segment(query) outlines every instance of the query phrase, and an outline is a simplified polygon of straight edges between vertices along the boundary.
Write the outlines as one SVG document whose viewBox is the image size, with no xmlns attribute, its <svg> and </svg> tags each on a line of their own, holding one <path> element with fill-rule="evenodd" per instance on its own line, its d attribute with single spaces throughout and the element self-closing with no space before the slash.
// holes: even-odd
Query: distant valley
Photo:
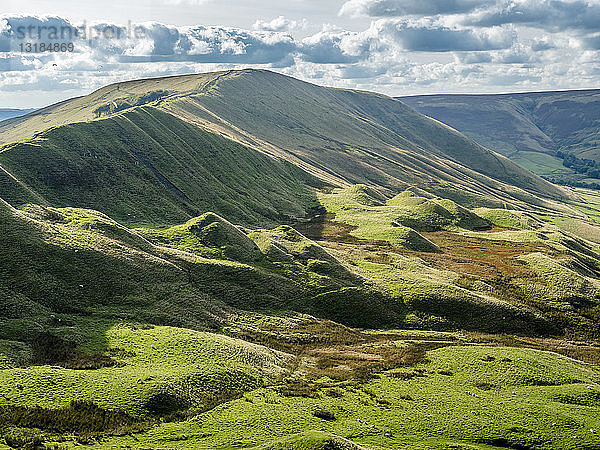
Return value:
<svg viewBox="0 0 600 450">
<path fill-rule="evenodd" d="M 25 115 L 35 110 L 31 109 L 16 109 L 4 108 L 0 108 L 0 121 L 8 119 Z"/>
<path fill-rule="evenodd" d="M 432 117 L 457 129 L 481 144 L 503 154 L 524 167 L 555 182 L 580 186 L 600 186 L 600 141 L 598 137 L 600 126 L 600 90 L 580 90 L 533 93 L 490 95 L 441 95 L 401 97 L 399 99 L 425 115 Z"/>
</svg>

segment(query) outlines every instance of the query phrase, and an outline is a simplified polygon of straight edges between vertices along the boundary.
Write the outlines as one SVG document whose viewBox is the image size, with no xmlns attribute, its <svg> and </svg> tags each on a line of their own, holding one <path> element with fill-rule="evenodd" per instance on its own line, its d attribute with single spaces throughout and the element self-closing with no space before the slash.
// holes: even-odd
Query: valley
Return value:
<svg viewBox="0 0 600 450">
<path fill-rule="evenodd" d="M 600 442 L 600 199 L 595 190 L 554 185 L 504 148 L 421 115 L 402 102 L 379 94 L 321 87 L 265 70 L 242 70 L 125 82 L 0 123 L 0 448 L 72 448 L 435 449 L 596 449 Z M 527 150 L 551 159 L 554 146 Z"/>
</svg>

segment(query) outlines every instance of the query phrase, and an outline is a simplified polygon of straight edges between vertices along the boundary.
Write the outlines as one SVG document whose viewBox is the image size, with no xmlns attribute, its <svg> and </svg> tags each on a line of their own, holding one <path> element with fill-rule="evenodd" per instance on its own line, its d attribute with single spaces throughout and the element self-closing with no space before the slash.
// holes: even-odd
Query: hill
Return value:
<svg viewBox="0 0 600 450">
<path fill-rule="evenodd" d="M 285 223 L 294 217 L 303 217 L 316 203 L 312 187 L 324 185 L 321 181 L 289 163 L 271 158 L 255 150 L 201 129 L 155 108 L 141 107 L 107 119 L 69 124 L 47 130 L 34 139 L 6 146 L 0 154 L 0 163 L 5 170 L 0 175 L 0 184 L 5 200 L 16 205 L 31 202 L 57 206 L 76 206 L 100 210 L 122 221 L 161 224 L 176 224 L 209 210 L 226 215 L 238 223 L 259 225 Z"/>
<path fill-rule="evenodd" d="M 457 132 L 391 98 L 371 93 L 324 88 L 265 71 L 248 70 L 134 81 L 108 86 L 94 93 L 0 123 L 0 411 L 0 448 L 128 448 L 373 449 L 520 448 L 525 449 L 598 448 L 600 421 L 600 195 L 595 191 L 555 186 Z"/>
<path fill-rule="evenodd" d="M 600 362 L 598 348 L 580 341 L 598 336 L 597 305 L 600 293 L 598 257 L 592 244 L 566 233 L 547 221 L 514 211 L 485 209 L 470 213 L 449 200 L 429 200 L 407 192 L 387 201 L 370 188 L 358 186 L 319 195 L 328 215 L 297 225 L 317 243 L 289 227 L 246 230 L 210 212 L 174 227 L 128 229 L 103 214 L 89 210 L 35 206 L 17 210 L 0 200 L 0 374 L 0 438 L 11 447 L 43 445 L 155 448 L 219 448 L 242 442 L 245 448 L 444 448 L 451 445 L 485 446 L 508 443 L 520 447 L 543 441 L 548 448 L 565 446 L 576 432 L 581 445 L 593 445 L 598 421 L 600 382 L 597 367 L 560 356 L 557 352 L 588 362 Z M 535 418 L 535 431 L 526 432 L 533 423 L 532 408 L 546 411 L 542 422 Z M 412 250 L 400 244 L 406 239 L 417 244 Z M 492 422 L 487 415 L 500 407 Z"/>
<path fill-rule="evenodd" d="M 600 164 L 600 143 L 597 138 L 600 121 L 600 90 L 582 90 L 494 95 L 442 95 L 403 97 L 399 99 L 421 112 L 455 128 L 481 144 L 502 154 L 532 171 L 553 180 L 570 184 L 585 183 L 599 183 L 597 173 L 585 173 L 590 170 L 598 169 L 597 164 L 587 164 L 566 158 L 566 166 L 562 164 L 567 154 L 579 160 L 591 160 Z"/>
<path fill-rule="evenodd" d="M 455 131 L 421 115 L 394 99 L 376 94 L 320 87 L 267 71 L 246 70 L 136 81 L 111 85 L 85 97 L 74 99 L 0 124 L 0 142 L 6 143 L 0 152 L 4 198 L 17 205 L 26 200 L 58 206 L 81 206 L 99 209 L 122 221 L 159 223 L 168 216 L 171 223 L 182 222 L 209 208 L 241 223 L 281 222 L 285 215 L 303 216 L 312 206 L 300 184 L 341 187 L 359 183 L 373 185 L 389 198 L 413 185 L 431 194 L 452 198 L 463 205 L 496 207 L 504 205 L 578 214 L 554 200 L 574 198 L 570 192 L 546 182 L 503 157 L 480 146 Z M 233 189 L 232 179 L 215 187 L 214 172 L 200 169 L 191 161 L 209 157 L 213 158 L 214 166 L 223 165 L 239 180 L 254 179 L 244 195 L 252 197 L 239 217 L 232 213 L 230 205 L 241 205 L 234 192 L 227 208 L 210 198 L 214 193 Z M 289 189 L 276 180 L 260 180 L 256 166 L 270 163 L 274 157 L 282 167 L 261 171 L 291 177 Z M 231 166 L 232 153 L 224 148 L 240 148 L 233 140 L 244 145 L 243 159 L 255 168 Z M 283 192 L 265 211 L 256 210 L 265 199 L 259 192 Z M 110 195 L 116 187 L 128 197 L 136 197 L 137 209 L 131 213 L 129 204 Z M 47 155 L 61 155 L 59 171 Z M 121 187 L 117 178 L 135 186 Z M 291 206 L 279 200 L 284 197 L 294 202 Z M 98 150 L 106 140 L 114 144 Z M 177 128 L 177 139 L 168 129 Z M 160 218 L 151 208 L 162 210 Z M 146 202 L 139 194 L 148 192 Z M 132 182 L 142 176 L 146 182 Z"/>
</svg>

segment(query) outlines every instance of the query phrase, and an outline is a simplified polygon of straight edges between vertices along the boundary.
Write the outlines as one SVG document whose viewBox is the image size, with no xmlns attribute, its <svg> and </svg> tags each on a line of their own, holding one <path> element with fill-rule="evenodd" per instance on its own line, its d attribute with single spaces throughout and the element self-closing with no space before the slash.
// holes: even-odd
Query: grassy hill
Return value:
<svg viewBox="0 0 600 450">
<path fill-rule="evenodd" d="M 248 70 L 118 83 L 95 93 L 0 123 L 0 388 L 0 448 L 149 448 L 354 450 L 369 449 L 518 449 L 599 448 L 600 436 L 600 197 L 592 190 L 558 188 L 400 102 L 377 94 L 324 88 L 265 71 Z"/>
<path fill-rule="evenodd" d="M 413 185 L 431 194 L 452 198 L 465 206 L 520 207 L 578 215 L 557 200 L 574 198 L 571 193 L 547 182 L 449 128 L 423 116 L 395 100 L 378 94 L 325 88 L 266 71 L 246 70 L 135 81 L 108 86 L 90 95 L 55 105 L 28 115 L 0 123 L 0 142 L 6 143 L 0 152 L 0 194 L 15 205 L 30 201 L 58 206 L 83 206 L 98 209 L 124 221 L 160 222 L 178 223 L 211 208 L 239 223 L 253 224 L 283 222 L 284 216 L 302 217 L 312 204 L 301 184 L 342 187 L 358 183 L 373 185 L 389 198 Z M 242 153 L 239 168 L 235 149 Z M 273 174 L 265 181 L 259 173 Z M 225 198 L 213 198 L 219 193 L 225 192 Z M 281 183 L 282 177 L 290 178 L 290 183 Z M 139 206 L 145 202 L 153 207 Z"/>
<path fill-rule="evenodd" d="M 554 179 L 572 183 L 585 182 L 588 177 L 562 165 L 562 158 L 557 157 L 557 152 L 569 153 L 578 158 L 600 161 L 600 143 L 597 138 L 600 121 L 600 90 L 583 90 L 533 93 L 491 95 L 442 95 L 403 97 L 399 99 L 421 112 L 455 128 L 481 144 L 506 156 L 535 173 Z"/>
<path fill-rule="evenodd" d="M 316 202 L 312 188 L 324 184 L 295 166 L 284 161 L 272 159 L 250 148 L 201 129 L 157 109 L 141 107 L 107 119 L 88 122 L 79 122 L 50 129 L 36 138 L 7 146 L 0 154 L 0 164 L 10 175 L 0 173 L 5 201 L 18 205 L 30 202 L 59 206 L 76 206 L 101 210 L 121 221 L 161 224 L 177 224 L 208 210 L 225 215 L 238 223 L 251 224 L 272 224 L 289 222 L 290 218 L 303 216 Z"/>
</svg>

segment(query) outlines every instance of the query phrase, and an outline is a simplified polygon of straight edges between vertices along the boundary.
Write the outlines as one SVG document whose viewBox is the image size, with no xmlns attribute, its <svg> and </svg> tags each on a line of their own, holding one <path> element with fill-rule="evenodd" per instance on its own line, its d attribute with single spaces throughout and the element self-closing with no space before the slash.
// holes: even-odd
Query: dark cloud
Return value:
<svg viewBox="0 0 600 450">
<path fill-rule="evenodd" d="M 166 61 L 219 63 L 258 64 L 280 63 L 289 60 L 289 56 L 299 50 L 295 41 L 287 34 L 262 31 L 251 31 L 222 27 L 178 27 L 155 23 L 138 24 L 125 27 L 108 23 L 74 25 L 63 19 L 56 17 L 6 17 L 0 20 L 0 52 L 18 52 L 20 42 L 74 42 L 78 52 L 92 52 L 97 58 L 115 57 L 124 62 L 149 62 Z"/>
<path fill-rule="evenodd" d="M 12 17 L 0 17 L 0 52 L 20 51 L 20 44 L 39 42 L 66 43 L 73 42 L 81 32 L 66 20 L 59 17 L 45 17 L 41 18 L 30 16 L 16 16 Z"/>
</svg>

